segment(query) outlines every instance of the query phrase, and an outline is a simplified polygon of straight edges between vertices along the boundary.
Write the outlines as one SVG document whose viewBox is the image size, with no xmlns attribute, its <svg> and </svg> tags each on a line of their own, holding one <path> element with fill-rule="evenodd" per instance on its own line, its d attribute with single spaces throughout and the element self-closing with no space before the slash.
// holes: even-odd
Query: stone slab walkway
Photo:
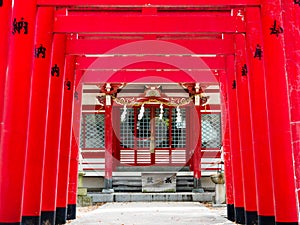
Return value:
<svg viewBox="0 0 300 225">
<path fill-rule="evenodd" d="M 225 214 L 226 208 L 224 207 L 209 209 L 202 204 L 197 202 L 132 202 L 124 203 L 126 202 L 119 203 L 113 202 L 115 203 L 108 203 L 95 210 L 86 213 L 82 215 L 77 219 L 70 223 L 72 225 L 76 225 L 80 224 L 85 225 L 155 225 L 153 224 L 162 225 L 213 225 L 236 224 L 225 219 Z"/>
</svg>

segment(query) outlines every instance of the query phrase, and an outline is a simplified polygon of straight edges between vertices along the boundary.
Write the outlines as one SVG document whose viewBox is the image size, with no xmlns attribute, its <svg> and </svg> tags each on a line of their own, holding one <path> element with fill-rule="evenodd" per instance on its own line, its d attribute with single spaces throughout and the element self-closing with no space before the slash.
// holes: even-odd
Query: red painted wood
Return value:
<svg viewBox="0 0 300 225">
<path fill-rule="evenodd" d="M 116 14 L 112 13 L 108 14 L 104 13 L 96 15 L 90 15 L 86 14 L 80 15 L 75 14 L 66 16 L 61 15 L 57 15 L 54 25 L 54 31 L 60 33 L 100 33 L 104 34 L 115 33 L 121 34 L 138 33 L 183 33 L 206 33 L 213 32 L 217 33 L 236 32 L 243 32 L 245 31 L 241 21 L 238 21 L 230 15 L 230 12 L 222 13 L 225 15 L 220 15 L 219 13 L 204 15 L 200 13 L 183 13 L 177 14 L 168 14 L 164 13 L 155 15 L 150 15 L 131 13 L 118 13 Z"/>
<path fill-rule="evenodd" d="M 103 107 L 99 105 L 83 105 L 82 108 L 83 111 L 87 111 L 92 110 L 97 111 L 102 109 Z M 219 110 L 221 109 L 220 106 L 221 105 L 211 104 L 209 105 L 209 109 L 206 108 L 206 110 Z M 201 106 L 201 110 L 205 110 L 205 107 L 203 106 Z"/>
<path fill-rule="evenodd" d="M 273 174 L 277 176 L 273 180 L 275 203 L 275 210 L 276 222 L 286 223 L 291 222 L 298 223 L 298 216 L 295 187 L 295 179 L 292 154 L 290 116 L 287 85 L 286 68 L 286 60 L 284 52 L 285 49 L 283 36 L 286 31 L 283 22 L 282 17 L 281 2 L 278 0 L 262 0 L 262 20 L 264 48 L 265 67 L 266 71 L 265 76 L 266 84 L 267 110 L 268 110 L 270 134 L 271 156 Z M 271 33 L 270 27 L 272 28 L 275 20 L 277 21 L 276 28 L 280 33 L 282 27 L 284 32 L 277 35 Z M 290 193 L 287 195 L 282 195 L 282 193 Z"/>
<path fill-rule="evenodd" d="M 13 34 L 14 29 L 5 26 L 9 31 L 9 52 L 7 64 L 8 65 L 6 74 L 7 78 L 5 89 L 3 120 L 3 129 L 1 133 L 0 150 L 0 185 L 1 189 L 0 194 L 0 223 L 20 223 L 22 210 L 24 177 L 26 153 L 27 132 L 30 102 L 31 80 L 34 51 L 35 22 L 36 16 L 36 0 L 25 1 L 15 0 L 13 9 L 8 6 L 12 12 L 9 24 L 13 25 L 13 18 L 18 22 L 23 18 L 28 23 L 27 30 L 23 29 Z"/>
<path fill-rule="evenodd" d="M 103 152 L 85 152 L 85 149 L 83 149 L 82 152 L 82 157 L 85 158 L 94 158 L 92 159 L 99 158 L 105 158 L 105 153 Z"/>
<path fill-rule="evenodd" d="M 65 35 L 59 34 L 55 34 L 53 41 L 52 67 L 56 65 L 60 68 L 60 73 L 59 78 L 57 75 L 51 76 L 50 94 L 48 116 L 48 122 L 47 131 L 45 159 L 44 170 L 42 204 L 42 212 L 54 212 L 56 209 L 56 197 L 57 193 L 58 171 L 59 156 L 61 131 L 62 111 L 65 75 L 65 56 L 64 52 L 66 37 L 65 39 Z"/>
<path fill-rule="evenodd" d="M 183 60 L 185 61 L 190 60 L 195 61 L 193 56 L 188 56 L 155 56 L 157 57 L 151 56 L 143 56 L 143 61 L 139 63 L 128 66 L 126 68 L 116 68 L 122 70 L 131 70 L 135 69 L 144 70 L 148 70 L 152 72 L 156 72 L 157 70 L 161 70 L 165 69 L 166 70 L 170 69 L 172 70 L 177 69 L 186 71 L 188 70 L 192 70 L 196 72 L 216 70 L 225 70 L 225 57 L 220 56 L 214 57 L 201 57 L 202 63 L 200 64 L 192 63 L 180 65 L 180 68 L 173 68 L 175 67 L 167 63 L 167 62 L 175 64 L 177 60 L 178 61 Z M 99 68 L 97 68 L 101 65 L 97 65 L 97 67 L 94 67 L 93 64 L 98 58 L 82 57 L 78 59 L 77 69 L 84 70 L 95 70 L 100 72 L 103 71 L 116 69 L 115 68 L 116 65 L 112 64 L 107 65 L 103 65 Z M 123 57 L 125 56 L 114 56 L 113 61 L 119 61 L 120 64 L 126 64 L 137 61 L 142 56 L 136 55 L 138 56 Z M 101 57 L 103 61 L 112 60 L 110 56 L 106 57 Z"/>
<path fill-rule="evenodd" d="M 229 118 L 228 105 L 228 88 L 226 80 L 226 74 L 227 73 L 223 72 L 220 75 L 220 90 L 221 106 L 221 110 L 222 116 L 221 114 L 222 122 L 222 145 L 223 151 L 224 169 L 226 184 L 226 204 L 234 205 L 233 186 L 232 164 L 232 157 L 230 141 L 230 136 L 229 121 L 228 116 Z"/>
<path fill-rule="evenodd" d="M 226 79 L 228 90 L 228 108 L 229 122 L 230 142 L 232 154 L 232 168 L 233 182 L 234 204 L 235 207 L 244 208 L 244 199 L 243 182 L 240 181 L 243 179 L 242 171 L 241 158 L 241 154 L 239 146 L 239 127 L 237 110 L 236 89 L 233 89 L 233 83 L 235 79 L 234 60 L 234 56 L 227 56 L 227 62 Z"/>
<path fill-rule="evenodd" d="M 131 74 L 123 74 L 122 72 L 110 71 L 112 70 L 102 71 L 101 75 L 100 77 L 98 71 L 89 70 L 85 72 L 83 79 L 86 83 L 95 82 L 113 82 L 117 80 L 120 82 L 145 82 L 147 78 L 149 83 L 150 81 L 162 82 L 168 80 L 175 82 L 199 81 L 203 83 L 210 82 L 217 82 L 215 75 L 211 73 L 207 64 L 200 58 L 192 57 L 193 58 L 185 57 L 180 58 L 168 57 L 162 57 L 156 58 L 150 55 L 157 54 L 181 54 L 191 54 L 191 52 L 181 46 L 175 45 L 171 43 L 153 40 L 149 40 L 145 41 L 135 42 L 120 46 L 110 51 L 109 54 L 119 54 L 125 52 L 129 52 L 137 54 L 151 54 L 147 57 L 137 57 L 134 59 L 125 56 L 123 60 L 114 57 L 106 58 L 99 58 L 92 63 L 89 69 L 112 68 L 112 64 L 115 69 L 129 68 L 134 65 L 138 65 L 138 63 L 143 63 L 146 61 L 152 61 L 163 64 L 168 64 L 176 68 L 196 68 L 207 69 L 207 71 L 201 71 L 201 77 L 199 71 L 186 71 L 179 74 L 174 74 L 173 72 L 165 71 L 158 72 L 160 77 L 156 77 L 153 80 L 153 71 L 130 71 Z M 140 73 L 143 72 L 143 75 Z"/>
<path fill-rule="evenodd" d="M 205 85 L 206 84 L 217 84 L 217 80 L 216 80 L 214 75 L 209 71 L 203 71 L 200 73 L 197 71 L 190 71 L 187 73 L 183 71 L 156 71 L 158 72 L 150 71 L 129 71 L 125 72 L 123 71 L 119 72 L 111 71 L 103 71 L 100 73 L 97 71 L 86 71 L 84 75 L 82 80 L 86 83 L 108 83 L 106 82 L 115 83 L 130 83 L 132 82 L 141 83 L 189 83 L 200 82 Z M 198 75 L 201 74 L 201 76 Z"/>
<path fill-rule="evenodd" d="M 72 134 L 71 151 L 70 168 L 69 177 L 68 196 L 68 205 L 76 205 L 77 203 L 77 192 L 78 174 L 78 168 L 79 160 L 78 162 L 79 148 L 79 144 L 76 139 L 77 139 L 74 134 L 75 133 L 73 130 Z"/>
<path fill-rule="evenodd" d="M 192 137 L 190 140 L 190 146 L 193 153 L 192 158 L 192 160 L 193 166 L 192 166 L 194 174 L 194 178 L 199 179 L 201 178 L 201 142 L 202 144 L 201 137 L 201 115 L 200 106 L 196 105 L 194 106 L 195 107 L 190 109 L 191 117 L 190 123 L 191 131 L 190 135 L 192 135 Z"/>
<path fill-rule="evenodd" d="M 135 89 L 125 88 L 126 89 L 121 89 L 122 94 L 123 93 L 140 94 L 144 93 L 144 91 L 143 90 L 139 90 Z M 100 88 L 93 89 L 91 88 L 89 89 L 87 89 L 83 90 L 83 93 L 86 94 L 101 93 L 101 92 Z M 206 89 L 205 92 L 207 94 L 217 94 L 221 91 L 218 89 Z M 180 90 L 176 89 L 167 89 L 162 92 L 167 93 L 172 93 L 177 92 Z M 215 105 L 216 107 L 220 105 Z M 212 105 L 214 104 L 210 104 L 210 106 Z M 91 84 L 90 87 L 92 87 Z M 85 84 L 88 85 L 90 84 Z"/>
<path fill-rule="evenodd" d="M 9 38 L 8 38 L 11 28 L 11 0 L 6 0 L 8 1 L 4 1 L 2 7 L 0 7 L 0 19 L 1 23 L 0 36 L 0 50 L 1 48 L 0 55 L 0 138 L 1 136 L 2 129 L 3 123 L 4 100 L 5 91 L 6 72 L 7 66 L 8 56 Z"/>
<path fill-rule="evenodd" d="M 209 149 L 201 149 L 201 158 L 221 158 L 221 151 L 218 149 L 219 150 Z"/>
<path fill-rule="evenodd" d="M 299 17 L 291 18 L 298 14 L 294 14 L 295 7 L 299 6 L 291 2 L 277 0 L 273 1 L 269 0 L 263 0 L 263 11 L 264 39 L 266 51 L 267 84 L 266 84 L 268 95 L 268 112 L 270 115 L 270 126 L 272 153 L 272 163 L 276 176 L 280 176 L 279 182 L 274 179 L 275 189 L 276 211 L 277 220 L 280 222 L 295 222 L 295 216 L 297 213 L 293 206 L 294 202 L 293 194 L 289 195 L 287 199 L 283 199 L 282 192 L 293 192 L 294 171 L 292 157 L 292 148 L 290 143 L 294 140 L 294 153 L 297 153 L 298 141 L 299 137 L 298 130 L 298 101 L 298 75 L 299 68 L 297 63 L 299 58 L 293 51 L 297 49 L 297 44 L 293 44 L 295 38 L 286 33 L 292 33 L 299 30 L 292 30 L 300 24 L 298 23 L 289 23 L 289 21 L 297 21 Z M 146 34 L 151 34 L 145 38 L 156 38 L 152 33 L 161 33 L 165 32 L 173 34 L 179 34 L 192 37 L 204 32 L 221 32 L 219 33 L 246 31 L 242 24 L 242 17 L 236 22 L 234 17 L 231 16 L 229 10 L 216 13 L 207 13 L 201 14 L 195 11 L 194 13 L 177 13 L 161 12 L 157 12 L 156 8 L 145 8 L 146 3 L 148 7 L 152 6 L 189 7 L 222 7 L 241 6 L 247 4 L 251 4 L 260 5 L 260 0 L 230 0 L 225 2 L 220 0 L 193 0 L 189 1 L 175 0 L 168 0 L 164 1 L 154 0 L 146 1 L 138 0 L 134 2 L 127 0 L 105 0 L 100 3 L 96 0 L 72 0 L 65 2 L 54 0 L 37 0 L 42 6 L 47 4 L 77 6 L 83 5 L 93 7 L 103 7 L 113 8 L 118 6 L 129 7 L 135 12 L 127 13 L 121 12 L 117 14 L 113 13 L 78 12 L 81 10 L 69 10 L 70 16 L 58 15 L 57 18 L 56 27 L 58 32 L 81 32 L 86 31 L 87 33 L 96 31 L 104 34 L 124 32 Z M 8 95 L 4 98 L 5 102 L 5 107 L 4 128 L 7 132 L 2 135 L 1 142 L 1 153 L 0 158 L 2 162 L 14 160 L 19 165 L 12 177 L 20 178 L 20 175 L 16 175 L 18 171 L 22 174 L 25 156 L 24 141 L 27 134 L 24 132 L 19 136 L 19 130 L 26 130 L 27 123 L 25 121 L 28 115 L 29 91 L 30 76 L 20 77 L 19 73 L 30 75 L 29 69 L 30 63 L 29 49 L 33 49 L 31 42 L 18 40 L 13 41 L 11 54 L 9 64 L 13 68 L 9 68 L 8 75 L 10 75 L 8 82 L 7 90 Z M 199 71 L 193 71 L 189 76 L 186 71 L 166 72 L 157 72 L 153 73 L 150 68 L 155 64 L 139 62 L 132 62 L 131 58 L 130 63 L 117 68 L 138 68 L 137 65 L 148 65 L 147 71 L 143 72 L 142 76 L 147 78 L 140 80 L 141 76 L 141 71 L 130 72 L 118 71 L 109 71 L 101 73 L 97 71 L 87 73 L 84 80 L 88 82 L 105 82 L 109 81 L 120 82 L 192 82 L 196 81 L 216 83 L 217 79 L 210 72 L 210 66 L 203 68 L 209 72 L 199 74 Z M 236 100 L 231 96 L 229 96 L 229 104 L 231 144 L 238 150 L 236 128 L 239 123 L 236 123 Z M 72 182 L 77 183 L 77 176 L 76 157 L 78 154 L 79 121 L 75 121 L 78 123 L 73 127 L 78 131 L 74 137 L 72 163 Z M 87 51 L 104 51 L 105 48 L 92 48 L 96 41 L 90 44 L 86 44 L 80 41 L 82 45 L 78 42 L 70 44 L 70 54 L 74 54 L 75 50 L 83 54 Z M 237 185 L 234 189 L 235 196 L 238 196 L 236 202 L 242 202 L 237 181 L 241 177 L 236 169 L 239 168 L 239 151 L 235 150 L 235 154 L 232 160 L 238 165 L 233 165 L 234 181 Z M 270 29 L 275 18 L 284 28 L 285 41 L 281 36 L 270 35 Z M 3 163 L 0 168 L 1 173 L 5 174 L 4 178 L 6 179 L 8 169 L 16 169 L 7 164 Z M 211 49 L 208 49 L 209 45 L 203 47 L 199 45 L 198 51 L 200 47 L 206 51 L 217 52 L 221 51 L 211 42 Z M 280 2 L 284 3 L 285 11 L 282 13 L 287 13 L 284 22 L 278 17 L 281 13 Z M 288 73 L 291 88 L 290 96 L 287 92 L 285 75 L 286 70 Z M 20 155 L 14 156 L 12 151 L 10 152 L 6 149 L 21 149 Z M 225 50 L 232 51 L 232 47 L 233 41 L 224 48 Z M 0 178 L 1 189 L 3 185 L 2 181 L 8 182 L 11 186 L 12 181 L 8 181 Z M 187 64 L 175 64 L 176 67 L 182 69 Z M 233 79 L 228 77 L 228 87 L 231 87 Z M 25 70 L 14 67 L 16 64 L 21 66 L 25 65 Z M 16 56 L 16 52 L 26 52 L 21 56 Z M 279 170 L 277 164 L 283 165 L 284 170 Z M 290 107 L 287 97 L 290 97 L 291 104 L 296 107 Z M 117 42 L 105 47 L 111 49 Z M 90 21 L 95 18 L 100 19 L 96 23 Z M 16 102 L 20 103 L 17 108 L 12 105 Z M 292 124 L 292 131 L 294 136 L 290 135 L 290 126 Z M 216 62 L 213 69 L 220 69 Z M 228 63 L 234 63 L 230 55 Z M 22 102 L 19 101 L 20 91 L 22 94 Z M 73 185 L 72 193 L 74 198 L 75 185 Z M 28 8 L 32 6 L 25 5 L 22 9 L 23 10 Z M 22 79 L 22 83 L 18 85 L 17 79 Z M 139 11 L 141 7 L 144 7 L 142 15 Z M 287 208 L 293 208 L 288 212 L 283 211 Z M 116 61 L 108 60 L 115 66 Z M 244 121 L 240 119 L 242 130 Z M 229 75 L 233 73 L 228 66 Z M 14 2 L 18 9 L 18 0 Z M 245 102 L 239 100 L 239 106 Z M 282 152 L 283 148 L 285 153 L 281 159 Z M 283 52 L 288 56 L 286 61 Z M 18 47 L 23 51 L 15 51 Z M 291 114 L 291 122 L 289 119 L 289 111 Z M 232 90 L 228 90 L 229 95 L 233 92 Z M 141 57 L 143 61 L 148 57 Z M 243 96 L 247 96 L 243 89 Z M 247 127 L 251 127 L 248 120 Z M 19 192 L 21 188 L 16 184 Z M 283 67 L 286 63 L 287 61 L 287 68 Z M 245 143 L 241 137 L 242 145 Z M 22 181 L 16 179 L 18 184 Z M 104 61 L 98 60 L 100 64 Z M 248 132 L 247 138 L 251 136 Z M 280 96 L 277 94 L 280 89 Z M 53 138 L 56 144 L 57 139 Z M 22 46 L 17 44 L 22 42 Z M 100 67 L 100 69 L 105 69 L 105 67 Z M 276 75 L 276 79 L 271 78 Z M 239 82 L 237 82 L 239 92 Z M 249 113 L 249 109 L 244 111 Z M 53 133 L 53 137 L 58 133 Z M 53 179 L 58 179 L 55 175 Z M 49 182 L 45 179 L 45 184 Z M 241 203 L 240 207 L 245 206 Z M 28 14 L 33 12 L 29 10 Z M 77 44 L 80 48 L 74 46 Z M 279 125 L 276 123 L 279 119 Z M 246 201 L 246 210 L 248 207 Z M 229 14 L 224 16 L 221 14 Z M 168 48 L 166 52 L 170 52 Z M 18 191 L 17 196 L 20 196 Z"/>
<path fill-rule="evenodd" d="M 204 6 L 208 7 L 217 6 L 226 6 L 230 5 L 234 6 L 249 5 L 259 5 L 261 1 L 257 0 L 228 0 L 225 2 L 222 0 L 179 0 L 173 1 L 175 0 L 138 0 L 134 1 L 126 0 L 109 0 L 101 1 L 101 3 L 97 0 L 69 0 L 63 3 L 59 0 L 38 0 L 38 5 L 48 5 L 57 6 L 61 5 L 72 6 L 129 6 L 134 7 L 138 6 L 142 7 L 147 6 L 185 6 L 189 7 L 194 6 Z"/>
<path fill-rule="evenodd" d="M 77 203 L 77 192 L 78 176 L 79 153 L 80 131 L 80 123 L 81 115 L 82 93 L 82 83 L 80 82 L 81 78 L 81 74 L 80 72 L 76 72 L 75 79 L 75 86 L 74 107 L 72 129 L 71 155 L 70 160 L 69 184 L 68 193 L 68 205 L 76 205 Z"/>
<path fill-rule="evenodd" d="M 102 39 L 76 39 L 68 40 L 67 45 L 67 54 L 85 55 L 86 54 L 104 54 L 121 45 L 125 45 L 134 42 L 143 40 L 139 39 L 134 39 L 127 37 L 131 39 L 125 40 L 127 39 L 108 38 L 109 37 L 104 38 L 98 37 Z M 232 54 L 234 51 L 234 44 L 233 40 L 229 37 L 224 39 L 208 39 L 194 39 L 190 38 L 176 39 L 172 39 L 172 35 L 170 38 L 164 38 L 163 42 L 164 41 L 179 45 L 187 49 L 195 54 Z M 127 52 L 127 54 L 132 54 L 132 50 L 131 52 Z"/>
<path fill-rule="evenodd" d="M 35 45 L 36 47 L 40 47 L 41 43 L 46 49 L 45 58 L 42 58 L 42 55 L 34 59 L 34 63 L 32 85 L 31 106 L 30 110 L 27 149 L 27 154 L 24 191 L 23 216 L 40 216 L 41 208 L 43 175 L 44 159 L 48 112 L 49 94 L 51 74 L 50 76 L 52 45 L 52 27 L 54 16 L 54 10 L 51 8 L 39 8 L 37 15 L 37 25 Z M 40 75 L 44 73 L 44 77 Z M 35 193 L 34 198 L 32 193 Z"/>
<path fill-rule="evenodd" d="M 247 30 L 246 39 L 249 70 L 248 81 L 250 104 L 250 113 L 252 125 L 253 148 L 254 154 L 254 159 L 256 175 L 257 202 L 258 214 L 260 216 L 274 216 L 273 186 L 272 179 L 273 176 L 271 168 L 270 148 L 269 143 L 269 133 L 267 112 L 266 103 L 265 84 L 264 75 L 265 71 L 264 66 L 264 52 L 261 59 L 257 58 L 254 58 L 255 53 L 258 43 L 261 47 L 263 43 L 262 36 L 262 32 L 260 22 L 260 10 L 257 8 L 248 8 L 245 15 L 247 23 Z"/>
<path fill-rule="evenodd" d="M 285 52 L 287 60 L 287 64 L 288 80 L 289 88 L 290 112 L 291 119 L 292 137 L 294 157 L 294 165 L 296 177 L 296 185 L 298 197 L 298 202 L 300 205 L 300 139 L 300 63 L 300 29 L 299 31 L 300 23 L 300 9 L 299 4 L 297 4 L 293 1 L 282 1 L 283 17 L 283 21 L 286 33 L 284 33 L 285 41 Z"/>
<path fill-rule="evenodd" d="M 75 71 L 75 56 L 67 56 L 66 59 L 66 72 L 64 84 L 63 108 L 62 117 L 63 118 L 61 128 L 61 137 L 60 150 L 59 163 L 58 180 L 57 200 L 56 208 L 67 208 L 67 202 L 69 177 L 71 148 L 72 134 L 73 107 L 73 103 L 75 84 L 74 85 Z"/>
<path fill-rule="evenodd" d="M 151 131 L 150 137 L 150 141 L 153 136 L 154 138 L 155 140 L 155 127 L 156 129 L 155 124 L 156 126 L 155 121 L 155 112 L 153 108 L 152 108 L 150 112 L 150 133 Z M 156 155 L 156 150 L 154 146 L 154 150 L 152 153 L 150 150 L 151 154 L 151 163 L 152 165 L 155 164 L 156 160 L 155 161 Z M 137 151 L 135 151 L 135 162 L 137 162 Z M 136 120 L 136 124 L 138 123 Z M 136 132 L 137 134 L 137 130 L 136 128 Z M 137 115 L 136 119 L 138 117 Z M 138 138 L 136 138 L 137 141 Z M 155 147 L 155 142 L 154 145 Z M 136 147 L 138 146 L 137 144 Z M 135 136 L 137 137 L 137 135 Z M 137 114 L 137 111 L 136 112 Z"/>
<path fill-rule="evenodd" d="M 113 154 L 113 133 L 112 114 L 112 106 L 113 100 L 111 99 L 111 103 L 109 105 L 107 101 L 106 100 L 105 111 L 105 178 L 108 179 L 112 179 L 113 159 L 112 152 Z M 110 96 L 106 96 L 107 98 L 111 98 L 112 97 Z"/>
<path fill-rule="evenodd" d="M 113 170 L 115 170 L 118 165 L 120 161 L 120 134 L 121 120 L 120 122 L 121 113 L 119 107 L 113 107 L 112 112 L 112 116 L 113 134 Z"/>
<path fill-rule="evenodd" d="M 244 76 L 242 74 L 242 68 L 247 64 L 247 69 L 249 68 L 248 61 L 246 55 L 246 49 L 245 36 L 242 34 L 235 35 L 236 49 L 236 60 L 235 64 L 236 72 L 235 71 L 236 79 L 236 95 L 238 112 L 240 145 L 238 146 L 241 152 L 242 168 L 243 183 L 244 193 L 244 204 L 246 212 L 257 212 L 256 199 L 256 185 L 254 165 L 253 149 L 252 142 L 252 131 L 250 113 L 249 93 L 248 84 L 248 74 Z"/>
</svg>

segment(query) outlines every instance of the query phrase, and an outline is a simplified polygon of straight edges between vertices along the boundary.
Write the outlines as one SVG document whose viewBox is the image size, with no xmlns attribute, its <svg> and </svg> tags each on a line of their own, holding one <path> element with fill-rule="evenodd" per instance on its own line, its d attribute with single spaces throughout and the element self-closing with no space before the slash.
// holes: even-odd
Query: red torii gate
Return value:
<svg viewBox="0 0 300 225">
<path fill-rule="evenodd" d="M 170 41 L 184 46 L 197 54 L 219 54 L 213 61 L 209 58 L 204 59 L 210 69 L 219 71 L 219 78 L 223 99 L 222 103 L 224 148 L 228 212 L 228 218 L 242 224 L 298 224 L 299 203 L 299 149 L 300 145 L 299 124 L 300 111 L 299 96 L 299 60 L 300 45 L 299 20 L 300 2 L 293 0 L 245 0 L 241 1 L 201 0 L 185 1 L 137 0 L 133 3 L 129 0 L 87 0 L 71 0 L 63 2 L 58 0 L 15 0 L 13 6 L 11 0 L 4 0 L 0 2 L 1 33 L 0 90 L 2 90 L 0 105 L 1 133 L 0 156 L 0 224 L 43 223 L 47 221 L 51 224 L 65 222 L 67 212 L 70 219 L 75 217 L 76 200 L 78 143 L 81 97 L 80 93 L 75 93 L 75 85 L 79 89 L 81 76 L 91 63 L 90 59 L 84 58 L 86 54 L 103 54 L 113 48 L 137 40 L 115 39 L 114 35 L 135 35 L 140 40 L 147 39 L 156 40 L 158 35 L 167 35 Z M 89 37 L 104 37 L 110 35 L 111 39 L 95 40 Z M 172 40 L 172 36 L 181 35 L 190 38 Z M 199 34 L 209 36 L 209 39 L 195 39 Z M 116 12 L 104 13 L 99 10 L 112 9 Z M 129 12 L 116 11 L 123 8 L 131 9 Z M 106 179 L 110 178 L 112 172 L 108 170 Z M 111 122 L 107 119 L 108 128 Z M 56 5 L 62 7 L 55 10 Z M 71 122 L 73 117 L 73 133 Z"/>
</svg>

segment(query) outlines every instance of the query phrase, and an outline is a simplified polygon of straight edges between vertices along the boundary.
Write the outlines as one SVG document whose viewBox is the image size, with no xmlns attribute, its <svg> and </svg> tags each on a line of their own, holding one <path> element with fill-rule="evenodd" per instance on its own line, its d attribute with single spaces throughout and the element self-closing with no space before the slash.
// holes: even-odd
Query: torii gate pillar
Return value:
<svg viewBox="0 0 300 225">
<path fill-rule="evenodd" d="M 226 73 L 225 71 L 221 71 L 220 78 L 220 82 L 221 102 L 222 124 L 222 132 L 223 142 L 222 142 L 224 162 L 224 169 L 226 185 L 226 194 L 227 214 L 227 218 L 231 221 L 235 221 L 234 205 L 233 186 L 232 163 L 232 156 L 230 142 L 229 116 L 228 107 L 228 92 L 227 94 L 228 89 L 226 81 Z"/>
<path fill-rule="evenodd" d="M 23 215 L 22 222 L 25 224 L 38 224 L 40 221 L 41 209 L 44 160 L 46 134 L 49 96 L 50 78 L 51 76 L 50 71 L 53 35 L 52 34 L 52 27 L 54 16 L 54 9 L 50 8 L 39 8 L 37 13 L 36 50 L 36 55 L 34 61 L 34 65 L 32 79 L 32 86 L 31 103 L 29 119 L 28 139 L 27 144 L 27 153 L 25 179 L 24 190 L 24 199 L 22 217 Z"/>
<path fill-rule="evenodd" d="M 240 146 L 242 169 L 242 175 L 244 194 L 245 210 L 245 214 L 246 224 L 256 224 L 258 219 L 256 201 L 256 188 L 255 183 L 256 183 L 254 167 L 254 162 L 252 144 L 251 122 L 250 111 L 248 88 L 248 66 L 246 54 L 245 34 L 235 34 L 236 50 L 236 59 L 235 66 L 236 70 L 235 74 L 236 80 L 236 91 L 238 118 L 240 143 L 239 148 Z"/>
<path fill-rule="evenodd" d="M 275 207 L 275 216 L 276 224 L 283 224 L 298 225 L 298 207 L 295 188 L 295 173 L 293 163 L 292 143 L 290 121 L 290 105 L 288 99 L 288 92 L 286 72 L 286 64 L 284 40 L 284 32 L 286 32 L 283 27 L 281 0 L 262 0 L 262 9 L 261 7 L 264 48 L 266 90 L 268 116 L 269 118 L 269 127 L 271 151 L 271 163 L 274 176 L 273 180 Z"/>
<path fill-rule="evenodd" d="M 70 162 L 71 148 L 72 132 L 73 110 L 74 85 L 75 71 L 75 56 L 66 56 L 66 72 L 64 84 L 63 106 L 62 117 L 61 134 L 60 153 L 59 160 L 58 183 L 57 193 L 56 218 L 56 224 L 65 224 L 67 219 L 67 206 L 68 186 L 69 180 Z"/>
<path fill-rule="evenodd" d="M 78 177 L 79 153 L 80 131 L 81 108 L 82 102 L 82 85 L 81 81 L 83 73 L 79 71 L 76 71 L 75 78 L 75 88 L 73 106 L 74 113 L 73 114 L 72 132 L 71 151 L 70 158 L 69 179 L 68 194 L 67 217 L 68 220 L 76 219 L 76 213 L 77 195 Z"/>
<path fill-rule="evenodd" d="M 296 1 L 282 1 L 283 17 L 284 26 L 285 30 L 284 34 L 285 40 L 285 51 L 287 62 L 287 66 L 289 90 L 291 124 L 292 134 L 292 138 L 294 157 L 296 181 L 296 187 L 298 198 L 298 204 L 300 204 L 300 29 L 299 31 L 300 23 L 300 3 Z"/>
<path fill-rule="evenodd" d="M 268 121 L 266 103 L 265 83 L 264 74 L 265 73 L 264 62 L 263 45 L 260 21 L 261 21 L 259 8 L 251 8 L 247 8 L 245 14 L 247 30 L 246 37 L 249 73 L 248 74 L 248 79 L 250 106 L 250 113 L 252 125 L 253 150 L 254 156 L 254 165 L 256 178 L 258 221 L 259 225 L 275 225 L 273 190 L 272 176 L 271 164 L 269 140 L 269 136 Z"/>
<path fill-rule="evenodd" d="M 16 225 L 21 223 L 21 216 L 23 200 L 23 193 L 24 177 L 26 154 L 27 133 L 30 102 L 31 82 L 34 51 L 35 23 L 36 17 L 36 0 L 25 1 L 21 0 L 15 0 L 13 5 L 8 6 L 7 10 L 12 10 L 12 14 L 10 22 L 12 29 L 9 29 L 9 51 L 6 76 L 7 76 L 5 91 L 6 96 L 4 100 L 3 128 L 1 133 L 0 148 L 0 185 L 1 189 L 0 194 L 0 224 L 12 224 Z M 1 24 L 8 21 L 1 21 Z"/>
<path fill-rule="evenodd" d="M 239 143 L 238 116 L 237 111 L 236 88 L 236 83 L 234 71 L 234 56 L 227 56 L 226 61 L 226 73 L 227 77 L 226 80 L 227 84 L 228 102 L 229 123 L 230 137 L 230 141 L 232 157 L 232 166 L 233 188 L 234 199 L 235 215 L 235 223 L 245 224 L 245 213 L 244 196 L 243 185 L 241 181 L 242 176 L 242 172 L 241 155 L 239 147 Z"/>
<path fill-rule="evenodd" d="M 58 166 L 60 145 L 62 112 L 63 94 L 63 86 L 65 74 L 65 46 L 66 36 L 63 34 L 55 34 L 53 41 L 53 51 L 52 58 L 51 79 L 50 91 L 49 108 L 47 134 L 45 155 L 44 174 L 43 182 L 41 224 L 42 223 L 50 224 L 54 225 L 55 221 L 56 203 L 57 188 L 58 178 Z"/>
<path fill-rule="evenodd" d="M 0 55 L 0 136 L 1 136 L 3 121 L 4 101 L 6 74 L 8 56 L 9 42 L 9 38 L 8 38 L 11 31 L 11 8 L 12 0 L 8 0 L 3 2 L 1 7 L 0 8 L 0 19 L 1 23 L 0 36 L 0 50 L 1 48 Z"/>
</svg>

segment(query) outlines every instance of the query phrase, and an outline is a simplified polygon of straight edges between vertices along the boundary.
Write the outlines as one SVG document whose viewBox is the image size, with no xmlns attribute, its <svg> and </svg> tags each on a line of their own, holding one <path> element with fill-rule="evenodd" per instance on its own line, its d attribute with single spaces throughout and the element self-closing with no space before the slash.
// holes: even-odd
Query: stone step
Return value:
<svg viewBox="0 0 300 225">
<path fill-rule="evenodd" d="M 190 191 L 190 193 L 193 189 L 193 187 L 188 187 L 178 186 L 180 187 L 176 186 L 176 192 L 185 192 Z"/>
<path fill-rule="evenodd" d="M 89 193 L 88 196 L 92 197 L 93 201 L 93 203 L 110 202 L 137 202 L 162 201 L 183 201 L 206 202 L 212 202 L 214 195 L 214 193 L 207 192 L 203 193 L 196 193 L 188 192 L 184 193 L 185 192 L 181 193 L 113 193 L 109 194 L 95 193 Z"/>
<path fill-rule="evenodd" d="M 113 181 L 119 181 L 123 180 L 125 181 L 130 180 L 134 180 L 138 181 L 141 180 L 141 176 L 113 176 Z"/>
<path fill-rule="evenodd" d="M 142 181 L 113 181 L 113 186 L 131 186 L 129 187 L 134 186 L 138 186 L 142 187 Z"/>
<path fill-rule="evenodd" d="M 192 187 L 194 183 L 193 182 L 189 182 L 185 181 L 177 180 L 176 183 L 177 186 L 188 186 L 192 185 Z"/>
<path fill-rule="evenodd" d="M 142 186 L 137 187 L 129 186 L 131 187 L 127 186 L 118 186 L 113 188 L 115 192 L 142 192 Z"/>
</svg>

